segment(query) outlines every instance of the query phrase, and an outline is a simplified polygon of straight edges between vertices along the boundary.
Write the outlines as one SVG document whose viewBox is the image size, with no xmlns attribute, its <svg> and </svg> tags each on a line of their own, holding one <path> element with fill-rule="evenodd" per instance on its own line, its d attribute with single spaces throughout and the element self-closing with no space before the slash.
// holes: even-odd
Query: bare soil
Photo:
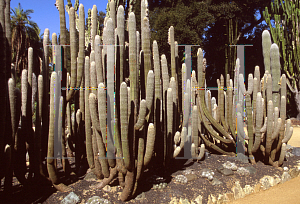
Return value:
<svg viewBox="0 0 300 204">
<path fill-rule="evenodd" d="M 225 176 L 219 173 L 216 169 L 222 164 L 227 161 L 235 162 L 238 167 L 242 167 L 251 166 L 251 163 L 246 164 L 239 161 L 235 161 L 232 157 L 214 154 L 209 157 L 206 157 L 203 161 L 195 162 L 188 160 L 178 159 L 173 162 L 169 172 L 164 174 L 157 168 L 153 168 L 152 170 L 146 169 L 140 182 L 137 193 L 128 203 L 169 203 L 172 197 L 182 198 L 186 198 L 190 201 L 194 199 L 199 195 L 203 195 L 203 203 L 207 203 L 207 199 L 210 194 L 217 196 L 220 194 L 231 193 L 231 189 L 234 185 L 235 181 L 239 181 L 242 188 L 247 184 L 253 186 L 259 182 L 259 179 L 266 175 L 274 176 L 276 174 L 280 177 L 283 172 L 283 168 L 276 168 L 259 162 L 252 166 L 257 169 L 256 173 L 249 176 L 241 176 L 236 173 L 230 176 Z M 40 182 L 25 186 L 22 185 L 14 178 L 12 193 L 3 192 L 4 186 L 3 187 L 4 179 L 1 180 L 0 197 L 0 203 L 43 203 L 48 204 L 58 203 L 70 193 L 58 192 L 49 182 Z M 268 190 L 249 195 L 233 203 L 299 203 L 300 195 L 300 176 L 283 184 L 280 184 Z M 79 196 L 81 203 L 85 203 L 90 198 L 96 195 L 109 200 L 112 203 L 123 203 L 119 199 L 122 189 L 118 185 L 117 179 L 110 183 L 111 188 L 111 192 L 106 192 L 102 189 L 100 190 L 90 187 L 102 181 L 100 180 L 85 181 L 83 176 L 76 181 L 65 179 L 67 184 L 72 188 L 74 193 Z M 199 171 L 204 168 L 212 169 L 215 173 L 214 177 L 224 183 L 219 186 L 213 186 L 211 182 L 200 176 Z M 188 169 L 193 170 L 196 176 L 186 184 L 175 183 L 173 178 L 177 175 L 182 174 Z M 154 175 L 163 176 L 168 186 L 160 190 L 151 188 L 154 186 L 146 179 Z M 292 146 L 300 147 L 300 128 L 295 126 L 293 136 L 289 143 Z M 283 165 L 289 168 L 295 167 L 300 157 L 294 156 L 288 158 Z M 74 167 L 74 161 L 72 160 L 72 167 Z"/>
</svg>

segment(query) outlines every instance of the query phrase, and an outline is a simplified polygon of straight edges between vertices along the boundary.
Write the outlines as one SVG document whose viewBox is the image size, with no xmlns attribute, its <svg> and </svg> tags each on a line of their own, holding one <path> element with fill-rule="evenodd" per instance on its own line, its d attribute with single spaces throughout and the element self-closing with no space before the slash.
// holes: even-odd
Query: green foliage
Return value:
<svg viewBox="0 0 300 204">
<path fill-rule="evenodd" d="M 203 2 L 189 1 L 178 1 L 178 3 L 167 2 L 159 6 L 165 5 L 165 7 L 157 7 L 151 8 L 150 2 L 150 25 L 152 29 L 151 32 L 151 40 L 156 40 L 159 45 L 159 52 L 168 56 L 171 55 L 170 51 L 170 47 L 168 43 L 168 36 L 164 33 L 168 32 L 169 27 L 172 26 L 174 27 L 175 39 L 179 44 L 188 44 L 199 45 L 203 46 L 203 42 L 205 33 L 205 29 L 208 23 L 211 23 L 213 20 L 213 16 L 209 13 L 209 9 L 207 4 Z M 197 48 L 192 48 L 192 60 L 196 61 L 196 53 Z M 184 48 L 179 46 L 179 56 L 183 56 Z M 193 68 L 197 67 L 195 62 Z M 170 63 L 170 58 L 168 58 L 168 62 Z M 175 7 L 168 7 L 173 6 Z"/>
<path fill-rule="evenodd" d="M 298 104 L 298 99 L 295 94 L 299 91 L 299 80 L 300 72 L 299 63 L 300 47 L 299 24 L 299 17 L 300 5 L 299 1 L 288 1 L 276 0 L 271 2 L 269 6 L 265 8 L 263 15 L 270 29 L 271 36 L 273 41 L 278 45 L 280 54 L 280 61 L 282 65 L 281 69 L 287 76 L 291 83 L 288 80 L 289 87 L 292 93 L 288 93 L 288 97 L 289 96 L 293 95 L 295 99 L 289 100 L 293 105 L 294 100 Z M 297 118 L 300 118 L 300 109 L 299 105 L 295 106 L 291 105 L 288 107 L 296 107 L 298 112 Z M 288 111 L 291 113 L 297 111 Z"/>
<path fill-rule="evenodd" d="M 31 18 L 30 13 L 31 15 L 34 11 L 30 9 L 24 11 L 20 3 L 19 3 L 17 8 L 11 10 L 12 12 L 11 20 L 12 38 L 12 62 L 14 62 L 16 67 L 16 72 L 19 77 L 21 73 L 21 70 L 25 68 L 27 64 L 27 53 L 28 53 L 26 48 L 33 47 L 34 53 L 34 63 L 37 67 L 36 70 L 38 70 L 40 62 L 39 58 L 42 58 L 42 43 L 40 35 L 39 37 L 40 30 L 38 26 L 35 22 L 30 20 Z M 39 74 L 35 71 L 36 75 Z"/>
</svg>

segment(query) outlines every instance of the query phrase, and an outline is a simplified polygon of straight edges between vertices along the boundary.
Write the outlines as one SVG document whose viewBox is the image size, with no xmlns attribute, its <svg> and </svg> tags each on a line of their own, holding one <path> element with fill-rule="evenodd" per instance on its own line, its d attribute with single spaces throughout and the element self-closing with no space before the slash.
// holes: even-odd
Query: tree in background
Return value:
<svg viewBox="0 0 300 204">
<path fill-rule="evenodd" d="M 16 70 L 18 75 L 20 75 L 22 69 L 26 68 L 27 60 L 27 55 L 28 53 L 27 48 L 32 47 L 34 51 L 35 61 L 39 65 L 40 60 L 38 59 L 42 57 L 42 42 L 40 36 L 39 37 L 40 30 L 37 24 L 31 20 L 30 13 L 31 15 L 34 11 L 30 9 L 24 11 L 20 4 L 20 2 L 16 8 L 11 10 L 13 15 L 11 16 L 12 40 L 12 60 L 15 64 Z"/>
<path fill-rule="evenodd" d="M 265 19 L 261 18 L 264 8 L 271 2 L 260 0 L 238 0 L 234 1 L 228 0 L 205 0 L 201 1 L 191 0 L 169 0 L 163 1 L 153 0 L 149 0 L 150 20 L 150 25 L 152 30 L 151 39 L 157 41 L 159 45 L 159 53 L 169 55 L 170 51 L 167 39 L 167 31 L 172 24 L 175 31 L 175 40 L 180 44 L 190 44 L 199 45 L 204 51 L 207 62 L 207 83 L 211 86 L 215 86 L 217 77 L 221 74 L 233 74 L 236 56 L 236 47 L 229 47 L 230 44 L 257 44 L 261 39 L 261 34 L 255 35 L 265 26 L 261 24 Z M 261 50 L 261 46 L 255 49 L 247 47 L 245 53 L 247 55 L 245 60 L 254 58 L 255 52 L 249 52 L 249 50 Z M 263 60 L 261 59 L 253 61 L 256 63 L 253 67 L 246 63 L 246 68 L 253 70 L 255 65 L 261 65 Z M 196 54 L 197 48 L 192 49 L 192 61 L 196 62 Z M 179 56 L 183 56 L 184 52 L 184 48 L 179 48 Z M 180 63 L 184 63 L 184 58 L 182 58 Z M 195 64 L 193 63 L 193 69 L 196 69 Z"/>
<path fill-rule="evenodd" d="M 213 22 L 213 17 L 208 11 L 208 4 L 204 1 L 199 2 L 194 0 L 195 1 L 149 1 L 150 16 L 151 36 L 151 40 L 156 40 L 159 45 L 159 53 L 170 57 L 170 46 L 168 43 L 168 30 L 170 26 L 174 26 L 175 40 L 180 44 L 199 45 L 203 48 L 203 42 L 206 31 L 207 24 Z M 198 47 L 192 47 L 192 61 L 196 62 L 197 51 Z M 184 47 L 179 47 L 179 56 L 183 56 L 184 51 Z M 193 63 L 193 69 L 196 69 L 196 63 Z M 184 57 L 179 60 L 183 63 L 184 61 Z M 170 59 L 167 59 L 169 65 L 170 63 Z"/>
<path fill-rule="evenodd" d="M 253 65 L 248 64 L 250 58 L 258 54 L 254 52 L 249 52 L 249 50 L 257 50 L 255 46 L 261 40 L 261 34 L 255 35 L 253 34 L 258 33 L 264 25 L 260 24 L 265 20 L 261 17 L 264 9 L 271 1 L 253 0 L 255 1 L 245 0 L 238 0 L 234 1 L 228 0 L 217 1 L 213 0 L 208 2 L 209 4 L 209 11 L 214 17 L 214 21 L 206 27 L 208 29 L 204 44 L 205 57 L 206 57 L 208 65 L 208 72 L 207 76 L 210 76 L 210 80 L 207 81 L 215 84 L 217 78 L 221 74 L 230 74 L 232 79 L 233 75 L 236 57 L 236 48 L 228 45 L 247 44 L 253 44 L 253 47 L 247 47 L 245 50 L 245 65 L 246 71 L 253 70 L 255 65 L 261 65 L 262 59 L 253 61 L 257 64 Z M 261 50 L 261 46 L 258 46 L 259 50 Z M 217 55 L 218 60 L 215 60 Z"/>
<path fill-rule="evenodd" d="M 271 6 L 265 8 L 264 17 L 270 29 L 270 32 L 273 40 L 278 46 L 280 50 L 281 62 L 282 67 L 281 68 L 282 72 L 285 73 L 288 78 L 288 86 L 292 93 L 296 106 L 298 112 L 297 115 L 297 119 L 300 120 L 300 95 L 299 91 L 300 85 L 300 69 L 299 65 L 300 53 L 300 33 L 299 35 L 300 1 L 298 0 L 285 1 L 279 0 L 275 0 L 269 5 Z"/>
</svg>

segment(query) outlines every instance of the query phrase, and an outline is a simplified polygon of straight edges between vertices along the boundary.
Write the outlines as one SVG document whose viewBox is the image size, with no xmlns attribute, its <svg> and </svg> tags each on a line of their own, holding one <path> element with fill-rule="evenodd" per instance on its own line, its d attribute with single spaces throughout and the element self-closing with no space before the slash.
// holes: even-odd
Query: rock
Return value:
<svg viewBox="0 0 300 204">
<path fill-rule="evenodd" d="M 213 171 L 207 168 L 202 168 L 204 169 L 199 170 L 199 173 L 201 177 L 206 177 L 209 175 L 206 175 L 211 173 L 209 172 Z"/>
<path fill-rule="evenodd" d="M 70 192 L 61 202 L 61 204 L 75 204 L 79 202 L 79 198 L 74 192 Z"/>
<path fill-rule="evenodd" d="M 217 201 L 216 197 L 211 194 L 211 195 L 208 196 L 208 200 L 207 204 L 215 204 Z"/>
<path fill-rule="evenodd" d="M 97 180 L 97 176 L 92 172 L 90 172 L 86 174 L 84 178 L 84 180 L 89 181 L 93 181 Z"/>
<path fill-rule="evenodd" d="M 235 171 L 237 170 L 237 168 L 236 164 L 228 161 L 224 163 L 223 166 L 225 168 Z"/>
<path fill-rule="evenodd" d="M 143 200 L 147 197 L 145 197 L 145 193 L 143 191 L 142 193 L 138 195 L 135 199 L 136 200 Z"/>
<path fill-rule="evenodd" d="M 278 177 L 274 179 L 272 176 L 264 176 L 264 177 L 260 179 L 260 183 L 262 184 L 262 189 L 265 190 L 271 187 L 276 185 L 280 182 L 280 178 Z"/>
<path fill-rule="evenodd" d="M 234 194 L 232 193 L 228 193 L 224 194 L 225 196 L 225 202 L 229 202 L 234 201 Z"/>
<path fill-rule="evenodd" d="M 109 185 L 105 185 L 107 186 L 103 187 L 103 191 L 108 192 L 112 191 L 111 190 L 111 187 Z"/>
<path fill-rule="evenodd" d="M 174 182 L 179 183 L 181 183 L 186 184 L 188 180 L 186 176 L 182 175 L 177 175 L 176 177 L 175 175 Z"/>
<path fill-rule="evenodd" d="M 273 176 L 275 176 L 274 181 L 273 187 L 274 186 L 280 183 L 281 182 L 281 178 L 276 174 Z"/>
<path fill-rule="evenodd" d="M 193 174 L 187 174 L 185 177 L 187 178 L 187 182 L 192 181 L 197 179 L 197 175 Z"/>
<path fill-rule="evenodd" d="M 283 172 L 281 179 L 281 183 L 283 183 L 290 180 L 292 178 L 288 172 Z"/>
<path fill-rule="evenodd" d="M 285 171 L 288 171 L 288 167 L 283 167 L 284 172 Z"/>
<path fill-rule="evenodd" d="M 239 175 L 248 176 L 250 175 L 250 172 L 248 171 L 249 170 L 243 167 L 239 167 L 237 170 L 237 172 Z"/>
<path fill-rule="evenodd" d="M 209 158 L 211 155 L 209 152 L 205 152 L 205 158 Z"/>
<path fill-rule="evenodd" d="M 240 185 L 239 181 L 237 181 L 236 180 L 235 185 L 232 189 L 234 196 L 234 198 L 235 200 L 245 197 L 245 194 L 241 186 Z"/>
<path fill-rule="evenodd" d="M 298 176 L 300 172 L 300 170 L 297 168 L 292 168 L 294 169 L 290 169 L 289 173 L 292 179 L 293 178 L 294 178 Z"/>
<path fill-rule="evenodd" d="M 210 175 L 207 177 L 209 181 L 212 181 L 213 179 L 213 177 L 214 176 Z"/>
<path fill-rule="evenodd" d="M 286 145 L 286 150 L 293 149 L 294 147 L 289 144 Z"/>
<path fill-rule="evenodd" d="M 176 197 L 173 197 L 169 203 L 170 204 L 178 204 L 179 203 Z"/>
<path fill-rule="evenodd" d="M 190 174 L 194 174 L 194 170 L 192 169 L 187 169 L 183 171 L 183 174 L 186 175 Z"/>
<path fill-rule="evenodd" d="M 179 200 L 179 204 L 190 204 L 190 202 L 186 199 L 184 199 L 180 198 Z"/>
<path fill-rule="evenodd" d="M 243 189 L 245 193 L 245 195 L 248 195 L 254 192 L 254 188 L 249 185 L 245 185 L 245 187 Z"/>
<path fill-rule="evenodd" d="M 288 158 L 294 156 L 291 152 L 286 152 L 285 157 Z"/>
<path fill-rule="evenodd" d="M 216 178 L 213 178 L 212 183 L 212 185 L 217 186 L 215 185 L 220 185 L 223 183 L 221 181 Z"/>
<path fill-rule="evenodd" d="M 257 170 L 256 169 L 256 168 L 252 166 L 249 166 L 244 168 L 247 169 L 250 173 L 251 174 L 255 174 Z"/>
<path fill-rule="evenodd" d="M 201 177 L 207 178 L 211 175 L 212 177 L 214 174 L 215 173 L 211 170 L 206 168 L 202 169 L 199 171 Z"/>
<path fill-rule="evenodd" d="M 159 184 L 165 182 L 165 179 L 162 177 L 160 177 L 156 175 L 152 175 L 151 177 L 147 178 L 147 180 L 146 181 L 151 184 Z"/>
<path fill-rule="evenodd" d="M 236 160 L 240 161 L 244 163 L 249 163 L 248 158 L 247 156 L 241 153 L 237 153 L 237 157 L 235 157 L 235 161 Z"/>
<path fill-rule="evenodd" d="M 259 183 L 255 185 L 254 189 L 254 193 L 260 192 L 262 188 L 262 185 Z"/>
<path fill-rule="evenodd" d="M 197 204 L 202 204 L 203 197 L 201 195 L 197 196 L 194 200 L 194 203 Z M 193 202 L 193 201 L 192 200 L 192 202 Z"/>
<path fill-rule="evenodd" d="M 294 147 L 292 150 L 292 154 L 296 156 L 300 156 L 300 147 Z"/>
<path fill-rule="evenodd" d="M 167 183 L 162 183 L 158 184 L 153 184 L 153 188 L 156 189 L 162 189 L 166 187 L 167 185 Z"/>
<path fill-rule="evenodd" d="M 217 204 L 221 204 L 225 202 L 226 202 L 226 198 L 225 195 L 219 194 L 218 198 L 217 199 Z"/>
<path fill-rule="evenodd" d="M 224 166 L 222 165 L 216 169 L 222 174 L 226 176 L 233 175 L 233 171 L 230 169 L 222 167 Z"/>
<path fill-rule="evenodd" d="M 86 204 L 111 204 L 111 202 L 106 199 L 102 198 L 101 198 L 98 196 L 94 196 L 92 197 L 88 200 Z"/>
</svg>

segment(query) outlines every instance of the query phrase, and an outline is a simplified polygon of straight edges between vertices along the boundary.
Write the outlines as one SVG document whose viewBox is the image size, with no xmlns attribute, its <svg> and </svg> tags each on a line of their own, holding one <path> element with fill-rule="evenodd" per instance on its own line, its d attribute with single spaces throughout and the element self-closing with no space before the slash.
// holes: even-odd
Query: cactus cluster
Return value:
<svg viewBox="0 0 300 204">
<path fill-rule="evenodd" d="M 264 31 L 262 35 L 262 43 L 264 55 L 265 69 L 265 75 L 260 79 L 260 71 L 258 66 L 255 67 L 254 77 L 250 73 L 248 77 L 248 85 L 246 90 L 243 74 L 239 74 L 239 58 L 236 62 L 234 84 L 232 79 L 227 74 L 226 88 L 223 75 L 217 80 L 218 88 L 218 105 L 215 98 L 211 98 L 210 90 L 205 91 L 205 68 L 198 62 L 198 83 L 194 73 L 192 77 L 195 85 L 193 88 L 194 94 L 192 94 L 196 99 L 199 114 L 200 122 L 199 133 L 206 146 L 211 148 L 222 154 L 234 154 L 237 141 L 246 142 L 244 150 L 249 156 L 249 160 L 254 164 L 258 159 L 253 156 L 258 156 L 260 151 L 263 154 L 265 163 L 275 166 L 281 166 L 285 156 L 286 144 L 292 136 L 293 130 L 290 119 L 286 120 L 286 75 L 280 76 L 280 71 L 279 50 L 277 44 L 271 44 L 271 40 L 268 31 Z M 202 56 L 202 50 L 198 49 L 198 61 Z M 245 132 L 244 116 L 247 123 Z"/>
<path fill-rule="evenodd" d="M 146 168 L 161 166 L 166 170 L 170 170 L 174 158 L 184 155 L 199 161 L 204 158 L 205 149 L 229 155 L 235 155 L 236 140 L 246 140 L 245 150 L 253 164 L 258 158 L 258 152 L 263 153 L 265 163 L 277 166 L 281 166 L 285 155 L 286 144 L 292 135 L 291 121 L 286 119 L 286 78 L 284 74 L 280 77 L 280 66 L 278 48 L 268 37 L 267 30 L 263 34 L 263 46 L 266 72 L 261 79 L 259 67 L 255 67 L 254 78 L 251 73 L 248 78 L 248 85 L 246 90 L 243 75 L 239 75 L 239 60 L 236 61 L 236 73 L 233 80 L 227 75 L 225 80 L 222 74 L 218 82 L 218 98 L 211 97 L 211 92 L 205 89 L 205 77 L 206 61 L 200 48 L 197 54 L 197 72 L 193 71 L 190 81 L 186 65 L 178 66 L 178 49 L 173 25 L 169 29 L 169 41 L 171 52 L 171 73 L 168 72 L 167 55 L 159 54 L 157 41 L 153 41 L 151 50 L 150 32 L 147 1 L 142 0 L 141 9 L 141 34 L 137 30 L 135 14 L 131 12 L 124 17 L 124 8 L 121 2 L 117 8 L 114 1 L 109 2 L 109 17 L 106 18 L 102 36 L 96 35 L 99 33 L 96 19 L 97 9 L 95 5 L 91 11 L 91 27 L 85 30 L 84 6 L 80 3 L 78 20 L 79 42 L 76 41 L 76 9 L 69 4 L 71 72 L 66 74 L 66 54 L 62 48 L 63 65 L 62 72 L 53 71 L 49 81 L 49 29 L 44 30 L 44 56 L 42 73 L 37 78 L 33 73 L 32 47 L 28 49 L 28 70 L 22 70 L 21 91 L 16 87 L 13 75 L 7 80 L 8 94 L 8 113 L 11 118 L 8 127 L 11 137 L 5 141 L 0 135 L 0 172 L 1 178 L 5 176 L 6 188 L 11 186 L 13 173 L 22 184 L 27 184 L 31 178 L 46 178 L 60 191 L 71 191 L 70 187 L 66 186 L 59 177 L 57 166 L 58 160 L 54 150 L 58 140 L 61 147 L 61 161 L 65 177 L 81 176 L 89 167 L 101 182 L 95 187 L 102 188 L 117 177 L 120 185 L 124 189 L 119 199 L 126 201 L 134 196 Z M 66 45 L 66 33 L 64 0 L 58 0 L 61 28 L 60 45 Z M 75 153 L 75 173 L 70 167 L 67 157 L 66 145 L 70 154 Z M 35 131 L 32 120 L 32 102 L 37 101 Z M 27 150 L 29 154 L 29 177 L 25 177 L 26 171 L 26 154 Z M 66 87 L 58 101 L 56 98 L 60 90 L 55 87 Z M 247 132 L 244 131 L 244 108 L 246 110 Z M 56 34 L 52 34 L 52 46 L 57 45 Z M 5 120 L 2 112 L 0 124 L 4 130 Z M 1 105 L 6 106 L 5 95 L 0 100 Z M 62 138 L 56 138 L 55 130 L 62 134 Z M 128 32 L 125 32 L 125 19 L 128 23 Z M 70 110 L 74 102 L 74 113 Z M 90 53 L 86 44 L 90 44 Z M 4 61 L 4 52 L 0 56 Z M 180 178 L 179 182 L 186 182 Z"/>
</svg>

